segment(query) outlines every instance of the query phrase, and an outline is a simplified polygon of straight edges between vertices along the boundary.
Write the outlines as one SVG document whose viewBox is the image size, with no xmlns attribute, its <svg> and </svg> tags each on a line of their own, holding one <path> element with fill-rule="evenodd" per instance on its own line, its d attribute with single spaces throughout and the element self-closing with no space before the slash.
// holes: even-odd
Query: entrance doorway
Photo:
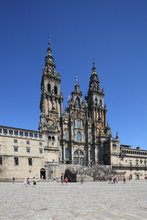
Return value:
<svg viewBox="0 0 147 220">
<path fill-rule="evenodd" d="M 136 174 L 136 180 L 139 180 L 139 174 Z"/>
<path fill-rule="evenodd" d="M 73 173 L 69 170 L 67 170 L 69 169 L 65 170 L 64 179 L 67 177 L 69 182 L 77 182 L 77 175 Z"/>
<path fill-rule="evenodd" d="M 44 168 L 41 168 L 40 173 L 40 178 L 42 179 L 46 179 L 46 172 Z"/>
</svg>

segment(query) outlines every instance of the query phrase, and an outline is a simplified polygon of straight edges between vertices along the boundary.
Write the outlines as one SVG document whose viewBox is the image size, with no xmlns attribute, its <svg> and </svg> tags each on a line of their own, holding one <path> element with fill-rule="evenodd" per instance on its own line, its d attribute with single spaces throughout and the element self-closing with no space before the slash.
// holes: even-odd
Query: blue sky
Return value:
<svg viewBox="0 0 147 220">
<path fill-rule="evenodd" d="M 61 88 L 63 93 L 64 101 L 63 105 L 66 106 L 68 96 L 71 92 L 74 86 L 75 76 L 78 75 L 80 87 L 84 97 L 87 92 L 93 59 L 95 60 L 98 76 L 99 74 L 101 88 L 104 88 L 105 94 L 105 102 L 108 109 L 107 118 L 114 137 L 118 130 L 121 144 L 129 144 L 134 147 L 138 146 L 147 150 L 147 85 L 147 0 L 41 0 L 0 0 L 0 94 L 1 99 L 0 118 L 0 124 L 2 125 L 18 127 L 37 130 L 39 121 L 40 85 L 42 68 L 44 67 L 44 58 L 46 54 L 48 35 L 51 39 L 51 44 L 58 72 L 60 72 L 62 81 Z"/>
</svg>

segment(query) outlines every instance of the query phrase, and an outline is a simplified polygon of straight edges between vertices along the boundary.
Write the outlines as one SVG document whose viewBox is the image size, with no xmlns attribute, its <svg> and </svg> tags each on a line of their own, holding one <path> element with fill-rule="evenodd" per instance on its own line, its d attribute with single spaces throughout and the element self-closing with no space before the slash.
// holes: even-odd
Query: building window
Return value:
<svg viewBox="0 0 147 220">
<path fill-rule="evenodd" d="M 69 159 L 69 155 L 70 157 L 69 150 L 67 149 L 65 149 L 65 157 L 68 161 Z"/>
<path fill-rule="evenodd" d="M 77 164 L 84 165 L 84 153 L 80 150 L 78 150 L 74 152 L 74 164 Z"/>
<path fill-rule="evenodd" d="M 49 141 L 51 141 L 51 136 L 48 137 Z"/>
<path fill-rule="evenodd" d="M 2 133 L 2 129 L 0 129 L 0 133 Z"/>
<path fill-rule="evenodd" d="M 81 140 L 82 142 L 82 137 L 80 132 L 77 132 L 76 137 L 76 141 L 80 142 Z"/>
<path fill-rule="evenodd" d="M 43 153 L 43 149 L 41 148 L 39 148 L 39 153 L 42 154 Z"/>
<path fill-rule="evenodd" d="M 25 143 L 29 145 L 30 143 L 30 141 L 25 141 L 27 142 Z"/>
<path fill-rule="evenodd" d="M 14 152 L 18 152 L 18 147 L 14 146 Z"/>
<path fill-rule="evenodd" d="M 42 142 L 39 142 L 39 146 L 42 146 Z"/>
<path fill-rule="evenodd" d="M 32 137 L 33 137 L 33 133 L 29 133 L 29 136 Z"/>
<path fill-rule="evenodd" d="M 47 87 L 49 93 L 50 91 L 51 93 L 51 87 L 49 83 Z"/>
<path fill-rule="evenodd" d="M 14 135 L 18 135 L 18 131 L 14 131 Z"/>
<path fill-rule="evenodd" d="M 30 153 L 30 148 L 26 148 L 26 152 L 29 153 Z"/>
<path fill-rule="evenodd" d="M 14 143 L 17 143 L 17 139 L 14 139 Z"/>
<path fill-rule="evenodd" d="M 64 139 L 69 140 L 69 136 L 68 133 L 65 133 L 64 135 Z"/>
<path fill-rule="evenodd" d="M 57 87 L 58 86 L 54 86 L 54 92 L 56 96 L 58 92 Z"/>
<path fill-rule="evenodd" d="M 19 132 L 20 136 L 23 136 L 23 132 L 21 131 Z"/>
<path fill-rule="evenodd" d="M 3 133 L 5 134 L 9 133 L 7 131 L 7 129 L 3 129 Z"/>
<path fill-rule="evenodd" d="M 42 134 L 39 134 L 39 138 L 42 138 Z"/>
<path fill-rule="evenodd" d="M 25 132 L 25 136 L 28 136 L 28 132 Z"/>
<path fill-rule="evenodd" d="M 82 128 L 82 121 L 78 119 L 77 119 L 75 124 L 76 126 L 76 128 Z"/>
<path fill-rule="evenodd" d="M 38 134 L 35 133 L 34 136 L 36 138 L 38 138 Z"/>
<path fill-rule="evenodd" d="M 32 158 L 28 158 L 28 165 L 31 166 L 32 166 Z"/>
<path fill-rule="evenodd" d="M 9 134 L 12 135 L 13 135 L 13 130 L 9 130 Z"/>
<path fill-rule="evenodd" d="M 17 166 L 19 165 L 19 162 L 18 157 L 14 157 L 14 165 Z"/>
<path fill-rule="evenodd" d="M 3 161 L 2 160 L 2 156 L 0 156 L 0 164 L 1 166 Z"/>
</svg>

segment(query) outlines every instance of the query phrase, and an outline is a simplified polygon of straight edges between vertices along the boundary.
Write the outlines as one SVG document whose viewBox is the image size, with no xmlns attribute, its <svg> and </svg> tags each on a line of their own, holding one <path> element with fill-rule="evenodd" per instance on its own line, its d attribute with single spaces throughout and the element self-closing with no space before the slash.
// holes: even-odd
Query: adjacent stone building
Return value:
<svg viewBox="0 0 147 220">
<path fill-rule="evenodd" d="M 33 131 L 22 129 L 0 126 L 0 179 L 10 179 L 14 176 L 19 179 L 26 177 L 32 177 L 48 179 L 58 178 L 65 173 L 68 168 L 72 164 L 88 167 L 95 165 L 108 165 L 119 172 L 125 173 L 126 177 L 129 177 L 133 179 L 145 179 L 147 176 L 147 169 L 146 165 L 147 157 L 147 151 L 138 148 L 134 149 L 127 145 L 120 145 L 118 134 L 116 134 L 116 137 L 112 137 L 110 126 L 106 122 L 106 117 L 107 109 L 104 100 L 104 92 L 100 87 L 100 82 L 96 70 L 95 64 L 93 62 L 92 70 L 89 82 L 89 86 L 87 95 L 84 99 L 77 80 L 75 84 L 67 105 L 65 112 L 62 111 L 63 96 L 60 88 L 61 78 L 60 74 L 56 72 L 56 67 L 54 59 L 52 55 L 52 50 L 49 43 L 45 60 L 45 66 L 42 71 L 41 87 L 40 114 L 39 131 Z"/>
</svg>

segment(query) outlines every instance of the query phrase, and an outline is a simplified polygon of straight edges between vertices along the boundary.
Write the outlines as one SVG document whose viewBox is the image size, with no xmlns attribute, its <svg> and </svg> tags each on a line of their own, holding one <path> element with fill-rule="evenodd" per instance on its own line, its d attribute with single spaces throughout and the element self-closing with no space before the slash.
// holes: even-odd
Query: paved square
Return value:
<svg viewBox="0 0 147 220">
<path fill-rule="evenodd" d="M 79 183 L 69 183 L 67 184 L 42 182 L 34 186 L 24 187 L 23 183 L 0 183 L 0 220 L 70 220 L 114 220 L 147 220 L 147 181 L 130 181 L 125 184 L 121 182 L 117 184 L 108 184 L 108 182 L 94 182 L 81 184 Z"/>
</svg>

